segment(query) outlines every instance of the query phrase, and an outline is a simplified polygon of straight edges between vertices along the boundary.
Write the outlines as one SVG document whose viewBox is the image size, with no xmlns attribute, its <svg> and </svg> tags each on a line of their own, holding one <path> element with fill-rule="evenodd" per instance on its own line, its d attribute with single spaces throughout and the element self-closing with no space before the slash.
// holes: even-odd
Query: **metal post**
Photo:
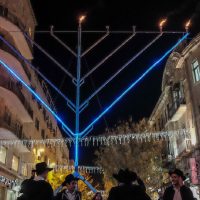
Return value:
<svg viewBox="0 0 200 200">
<path fill-rule="evenodd" d="M 78 38 L 77 55 L 77 64 L 76 81 L 76 110 L 75 108 L 76 113 L 75 130 L 75 171 L 77 174 L 78 170 L 79 161 L 78 157 L 79 155 L 78 148 L 79 134 L 80 122 L 80 108 L 79 110 L 80 104 L 80 87 L 81 69 L 81 20 L 79 20 L 78 31 Z"/>
</svg>

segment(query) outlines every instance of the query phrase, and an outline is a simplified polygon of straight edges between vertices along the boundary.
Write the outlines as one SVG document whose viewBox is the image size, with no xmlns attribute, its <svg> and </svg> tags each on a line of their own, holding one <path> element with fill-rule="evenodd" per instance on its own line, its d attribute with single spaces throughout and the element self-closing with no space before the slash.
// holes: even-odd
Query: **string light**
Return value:
<svg viewBox="0 0 200 200">
<path fill-rule="evenodd" d="M 12 188 L 18 185 L 19 185 L 17 180 L 16 179 L 14 180 L 9 179 L 1 175 L 0 178 L 0 183 L 4 184 L 4 185 L 9 187 Z"/>
<path fill-rule="evenodd" d="M 92 174 L 97 173 L 102 174 L 104 171 L 102 167 L 94 166 L 88 166 L 80 165 L 82 166 L 78 166 L 78 170 L 79 172 L 83 172 Z M 66 170 L 67 171 L 73 172 L 75 169 L 75 167 L 71 165 L 54 165 L 53 168 L 54 171 Z M 32 168 L 36 167 L 35 166 L 35 163 L 28 163 L 26 164 Z"/>
<path fill-rule="evenodd" d="M 139 142 L 148 142 L 155 141 L 164 140 L 168 141 L 169 139 L 174 137 L 178 138 L 181 137 L 190 138 L 190 134 L 189 130 L 185 129 L 181 129 L 177 130 L 169 131 L 156 132 L 134 133 L 123 134 L 117 135 L 111 134 L 113 135 L 108 135 L 92 136 L 83 138 L 79 138 L 79 144 L 86 147 L 90 145 L 97 146 L 106 146 L 113 145 L 124 144 L 128 143 L 132 141 Z M 0 140 L 0 146 L 15 146 L 15 147 L 23 145 L 32 150 L 35 146 L 42 147 L 40 146 L 53 147 L 59 146 L 63 148 L 66 144 L 71 146 L 75 141 L 75 139 L 69 138 L 62 138 L 58 139 L 41 139 L 37 140 L 33 139 L 19 140 Z"/>
</svg>

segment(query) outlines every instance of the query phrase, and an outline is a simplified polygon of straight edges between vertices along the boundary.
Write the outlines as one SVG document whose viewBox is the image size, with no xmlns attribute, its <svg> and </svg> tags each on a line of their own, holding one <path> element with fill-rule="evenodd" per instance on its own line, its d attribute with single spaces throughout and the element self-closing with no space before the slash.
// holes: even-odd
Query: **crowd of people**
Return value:
<svg viewBox="0 0 200 200">
<path fill-rule="evenodd" d="M 30 179 L 27 179 L 22 183 L 20 193 L 21 193 L 17 200 L 82 200 L 81 192 L 77 191 L 77 183 L 79 179 L 72 174 L 67 175 L 63 183 L 54 192 L 50 184 L 46 181 L 49 171 L 54 170 L 51 168 L 49 168 L 45 162 L 37 163 L 35 170 L 32 170 L 32 175 Z M 146 193 L 146 188 L 144 183 L 135 172 L 131 171 L 128 169 L 123 170 L 121 168 L 118 173 L 112 176 L 118 181 L 118 185 L 112 188 L 109 193 L 107 200 L 152 200 Z M 165 190 L 164 194 L 159 194 L 159 200 L 196 200 L 193 196 L 192 191 L 186 186 L 184 184 L 185 177 L 182 171 L 178 169 L 174 169 L 176 170 L 169 172 L 170 177 L 172 185 Z M 97 192 L 91 200 L 103 200 L 101 193 Z"/>
</svg>

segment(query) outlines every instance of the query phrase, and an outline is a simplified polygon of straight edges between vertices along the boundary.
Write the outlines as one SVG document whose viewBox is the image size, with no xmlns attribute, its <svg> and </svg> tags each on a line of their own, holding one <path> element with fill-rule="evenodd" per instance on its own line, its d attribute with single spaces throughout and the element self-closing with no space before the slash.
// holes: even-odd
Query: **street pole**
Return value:
<svg viewBox="0 0 200 200">
<path fill-rule="evenodd" d="M 76 117 L 75 124 L 75 149 L 74 147 L 75 155 L 75 164 L 74 162 L 75 168 L 75 172 L 78 173 L 79 159 L 79 151 L 78 146 L 79 138 L 80 120 L 80 89 L 81 83 L 80 85 L 81 73 L 81 33 L 82 35 L 81 31 L 82 29 L 81 24 L 84 18 L 83 16 L 79 18 L 78 33 L 78 39 L 77 54 L 77 58 L 76 75 L 76 82 L 75 80 L 76 88 L 76 107 L 75 112 Z"/>
</svg>

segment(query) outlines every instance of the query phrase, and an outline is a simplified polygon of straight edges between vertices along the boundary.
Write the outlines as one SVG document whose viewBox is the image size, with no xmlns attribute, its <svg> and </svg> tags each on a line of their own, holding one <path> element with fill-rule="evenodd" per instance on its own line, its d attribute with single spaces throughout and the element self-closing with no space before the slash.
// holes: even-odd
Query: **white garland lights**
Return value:
<svg viewBox="0 0 200 200">
<path fill-rule="evenodd" d="M 169 131 L 155 132 L 133 133 L 128 134 L 110 135 L 106 135 L 94 136 L 82 138 L 79 139 L 79 143 L 83 146 L 88 146 L 91 144 L 94 146 L 99 146 L 103 145 L 106 146 L 118 144 L 124 144 L 128 143 L 132 141 L 141 142 L 148 142 L 162 140 L 168 140 L 173 137 L 181 137 L 190 138 L 190 134 L 189 130 L 185 129 L 181 129 L 177 130 Z M 71 146 L 74 142 L 74 139 L 68 138 L 62 138 L 58 139 L 54 138 L 56 139 L 43 139 L 17 140 L 19 139 L 11 140 L 0 140 L 0 146 L 15 146 L 15 147 L 23 145 L 27 147 L 28 148 L 33 148 L 39 146 L 53 147 L 58 146 L 64 147 L 66 144 Z"/>
<path fill-rule="evenodd" d="M 92 166 L 78 166 L 78 168 L 79 172 L 83 172 L 92 174 L 96 173 L 103 174 L 104 171 L 102 167 Z M 74 166 L 59 165 L 55 165 L 54 169 L 55 171 L 62 170 L 72 171 L 72 173 L 75 169 Z"/>
<path fill-rule="evenodd" d="M 12 180 L 5 177 L 1 175 L 0 176 L 0 183 L 1 183 L 8 187 L 12 188 L 19 185 L 18 181 L 16 180 Z"/>
<path fill-rule="evenodd" d="M 104 172 L 103 168 L 102 167 L 94 166 L 78 166 L 78 168 L 79 172 L 83 172 L 91 174 L 100 173 L 98 174 L 103 174 Z M 75 170 L 74 166 L 68 165 L 53 165 L 52 167 L 54 171 L 64 170 L 72 172 L 76 171 Z M 28 163 L 26 164 L 32 168 L 36 167 L 35 166 L 35 163 Z"/>
</svg>

